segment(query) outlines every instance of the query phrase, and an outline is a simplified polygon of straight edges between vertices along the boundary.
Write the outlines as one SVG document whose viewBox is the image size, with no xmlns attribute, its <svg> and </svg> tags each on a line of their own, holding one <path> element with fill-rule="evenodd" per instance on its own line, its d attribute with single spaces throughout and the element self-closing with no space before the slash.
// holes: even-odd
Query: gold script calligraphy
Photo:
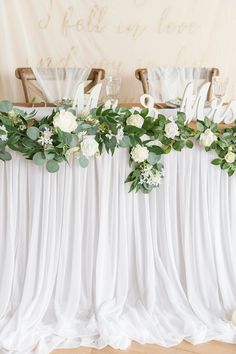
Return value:
<svg viewBox="0 0 236 354">
<path fill-rule="evenodd" d="M 107 34 L 114 33 L 125 36 L 128 35 L 131 39 L 136 40 L 142 37 L 145 33 L 161 35 L 181 35 L 186 34 L 191 35 L 199 29 L 199 25 L 191 19 L 185 20 L 176 19 L 172 11 L 173 9 L 169 7 L 164 8 L 159 14 L 155 22 L 154 21 L 143 23 L 148 16 L 142 18 L 142 21 L 135 21 L 135 16 L 130 22 L 127 17 L 127 22 L 120 23 L 119 18 L 117 15 L 112 22 L 106 21 L 107 17 L 109 19 L 109 6 L 102 6 L 95 2 L 85 13 L 76 6 L 70 6 L 61 10 L 61 18 L 56 18 L 54 23 L 58 28 L 63 36 L 68 36 L 73 31 L 78 32 L 102 34 L 106 32 Z M 40 30 L 46 30 L 52 21 L 52 17 L 54 5 L 54 0 L 48 0 L 48 13 L 46 18 L 39 20 L 38 25 Z M 78 17 L 78 10 L 82 12 Z"/>
<path fill-rule="evenodd" d="M 37 63 L 37 66 L 42 67 L 66 67 L 76 65 L 77 61 L 76 60 L 77 53 L 77 49 L 75 46 L 71 46 L 67 54 L 61 57 L 55 57 L 49 56 L 45 57 L 41 57 Z"/>
<path fill-rule="evenodd" d="M 69 30 L 72 29 L 78 32 L 82 32 L 83 31 L 88 32 L 92 32 L 101 33 L 104 29 L 105 25 L 104 24 L 104 18 L 106 14 L 107 10 L 107 8 L 105 7 L 101 7 L 96 4 L 90 9 L 87 19 L 81 18 L 75 20 L 73 15 L 77 12 L 75 10 L 72 6 L 67 9 L 63 17 L 62 26 L 62 31 L 63 35 L 67 35 Z"/>
<path fill-rule="evenodd" d="M 38 24 L 40 29 L 47 29 L 48 26 L 51 20 L 52 13 L 53 7 L 53 0 L 49 0 L 49 11 L 46 19 L 44 19 L 40 20 Z"/>
<path fill-rule="evenodd" d="M 182 34 L 186 33 L 187 34 L 191 34 L 195 32 L 198 28 L 198 26 L 196 22 L 192 21 L 185 21 L 179 22 L 170 18 L 171 12 L 170 8 L 165 8 L 161 13 L 160 18 L 158 22 L 157 29 L 157 33 L 162 34 L 170 34 L 168 35 L 175 34 Z"/>
</svg>

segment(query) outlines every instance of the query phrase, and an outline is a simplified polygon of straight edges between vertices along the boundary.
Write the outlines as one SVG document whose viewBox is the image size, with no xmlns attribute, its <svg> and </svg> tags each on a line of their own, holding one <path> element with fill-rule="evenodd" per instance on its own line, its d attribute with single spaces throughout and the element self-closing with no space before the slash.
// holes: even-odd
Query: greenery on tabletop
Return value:
<svg viewBox="0 0 236 354">
<path fill-rule="evenodd" d="M 157 117 L 150 117 L 148 109 L 144 109 L 139 112 L 121 108 L 107 109 L 101 106 L 79 115 L 68 105 L 65 110 L 56 107 L 50 115 L 38 121 L 34 119 L 35 111 L 28 114 L 16 108 L 8 101 L 1 101 L 0 106 L 0 160 L 7 161 L 11 159 L 10 150 L 18 151 L 24 155 L 27 159 L 32 160 L 35 164 L 45 166 L 48 172 L 58 172 L 60 163 L 64 161 L 68 162 L 69 157 L 73 155 L 78 159 L 78 163 L 84 168 L 88 166 L 90 157 L 101 155 L 105 151 L 112 154 L 119 148 L 125 148 L 129 150 L 131 171 L 126 180 L 131 184 L 130 190 L 140 191 L 147 193 L 159 186 L 164 175 L 164 170 L 161 161 L 161 155 L 169 153 L 173 150 L 180 151 L 185 147 L 192 148 L 195 140 L 199 140 L 206 151 L 215 150 L 217 157 L 212 162 L 228 172 L 230 177 L 236 169 L 236 126 L 220 130 L 217 125 L 207 118 L 203 121 L 196 121 L 196 129 L 188 127 L 185 123 L 186 118 L 184 113 L 178 112 L 176 118 L 167 117 L 159 113 Z"/>
<path fill-rule="evenodd" d="M 236 128 L 235 123 L 232 127 L 228 127 L 224 129 L 219 130 L 218 125 L 207 118 L 205 120 L 200 122 L 199 120 L 197 123 L 197 129 L 196 138 L 201 141 L 201 136 L 207 132 L 208 132 L 208 139 L 209 137 L 209 132 L 212 132 L 214 134 L 211 142 L 211 138 L 205 149 L 207 152 L 213 150 L 216 152 L 217 157 L 210 162 L 214 165 L 219 165 L 222 170 L 226 170 L 229 176 L 233 175 L 236 168 Z"/>
</svg>

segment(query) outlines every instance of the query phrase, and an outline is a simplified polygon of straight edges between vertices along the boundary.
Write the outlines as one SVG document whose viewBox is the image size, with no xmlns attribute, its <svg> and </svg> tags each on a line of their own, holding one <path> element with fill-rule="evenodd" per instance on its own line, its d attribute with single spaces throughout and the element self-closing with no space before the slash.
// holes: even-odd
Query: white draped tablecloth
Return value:
<svg viewBox="0 0 236 354">
<path fill-rule="evenodd" d="M 149 195 L 128 193 L 129 185 L 123 182 L 129 171 L 127 149 L 120 149 L 113 157 L 105 153 L 102 157 L 91 159 L 88 169 L 82 169 L 75 159 L 69 165 L 62 163 L 58 174 L 51 174 L 14 152 L 12 161 L 0 164 L 0 353 L 26 354 L 31 353 L 45 354 L 57 347 L 76 347 L 83 345 L 100 348 L 110 345 L 116 348 L 127 348 L 133 340 L 143 343 L 154 343 L 164 346 L 173 346 L 185 339 L 194 344 L 201 343 L 214 339 L 222 341 L 236 343 L 236 328 L 229 322 L 236 305 L 236 176 L 229 178 L 226 172 L 210 164 L 213 154 L 204 152 L 198 145 L 191 150 L 187 149 L 164 156 L 165 174 L 161 187 Z"/>
</svg>

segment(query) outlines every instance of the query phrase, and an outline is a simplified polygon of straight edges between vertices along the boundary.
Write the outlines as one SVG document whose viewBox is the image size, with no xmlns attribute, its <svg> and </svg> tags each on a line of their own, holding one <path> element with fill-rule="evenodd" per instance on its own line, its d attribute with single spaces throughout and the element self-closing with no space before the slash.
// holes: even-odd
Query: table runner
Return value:
<svg viewBox="0 0 236 354">
<path fill-rule="evenodd" d="M 113 157 L 106 154 L 91 160 L 88 169 L 82 169 L 76 160 L 72 160 L 69 165 L 63 164 L 57 174 L 51 174 L 14 152 L 12 161 L 0 164 L 0 347 L 3 353 L 48 353 L 56 347 L 76 347 L 83 345 L 101 348 L 109 344 L 115 348 L 126 348 L 133 339 L 141 343 L 154 343 L 164 346 L 174 346 L 184 339 L 192 343 L 202 343 L 212 339 L 236 343 L 236 328 L 229 322 L 233 311 L 236 307 L 236 219 L 234 214 L 236 206 L 236 176 L 229 178 L 225 172 L 210 164 L 213 153 L 206 154 L 201 147 L 196 146 L 191 150 L 185 149 L 181 154 L 174 152 L 163 157 L 166 174 L 160 188 L 147 195 L 140 193 L 128 193 L 129 186 L 123 183 L 129 171 L 127 150 L 118 150 Z"/>
</svg>

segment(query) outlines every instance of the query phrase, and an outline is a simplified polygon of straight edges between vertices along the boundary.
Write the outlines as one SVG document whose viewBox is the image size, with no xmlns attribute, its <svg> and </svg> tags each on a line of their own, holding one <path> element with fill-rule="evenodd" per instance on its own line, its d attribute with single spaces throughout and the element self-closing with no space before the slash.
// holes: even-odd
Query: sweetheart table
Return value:
<svg viewBox="0 0 236 354">
<path fill-rule="evenodd" d="M 142 343 L 155 343 L 165 347 L 177 345 L 184 339 L 194 344 L 215 340 L 236 343 L 236 329 L 230 321 L 232 313 L 236 308 L 236 175 L 229 178 L 226 172 L 209 163 L 214 157 L 214 153 L 206 153 L 196 144 L 192 150 L 184 149 L 182 153 L 174 152 L 163 157 L 165 176 L 160 187 L 147 194 L 128 192 L 130 186 L 123 181 L 129 172 L 128 155 L 127 149 L 120 149 L 112 156 L 105 153 L 99 157 L 92 158 L 87 169 L 81 168 L 75 158 L 71 158 L 69 165 L 62 164 L 58 174 L 50 174 L 45 169 L 26 160 L 17 153 L 13 153 L 12 161 L 6 163 L 0 162 L 0 353 L 27 354 L 31 353 L 46 354 L 56 348 L 86 346 L 101 348 L 107 345 L 125 350 L 133 340 Z"/>
</svg>

